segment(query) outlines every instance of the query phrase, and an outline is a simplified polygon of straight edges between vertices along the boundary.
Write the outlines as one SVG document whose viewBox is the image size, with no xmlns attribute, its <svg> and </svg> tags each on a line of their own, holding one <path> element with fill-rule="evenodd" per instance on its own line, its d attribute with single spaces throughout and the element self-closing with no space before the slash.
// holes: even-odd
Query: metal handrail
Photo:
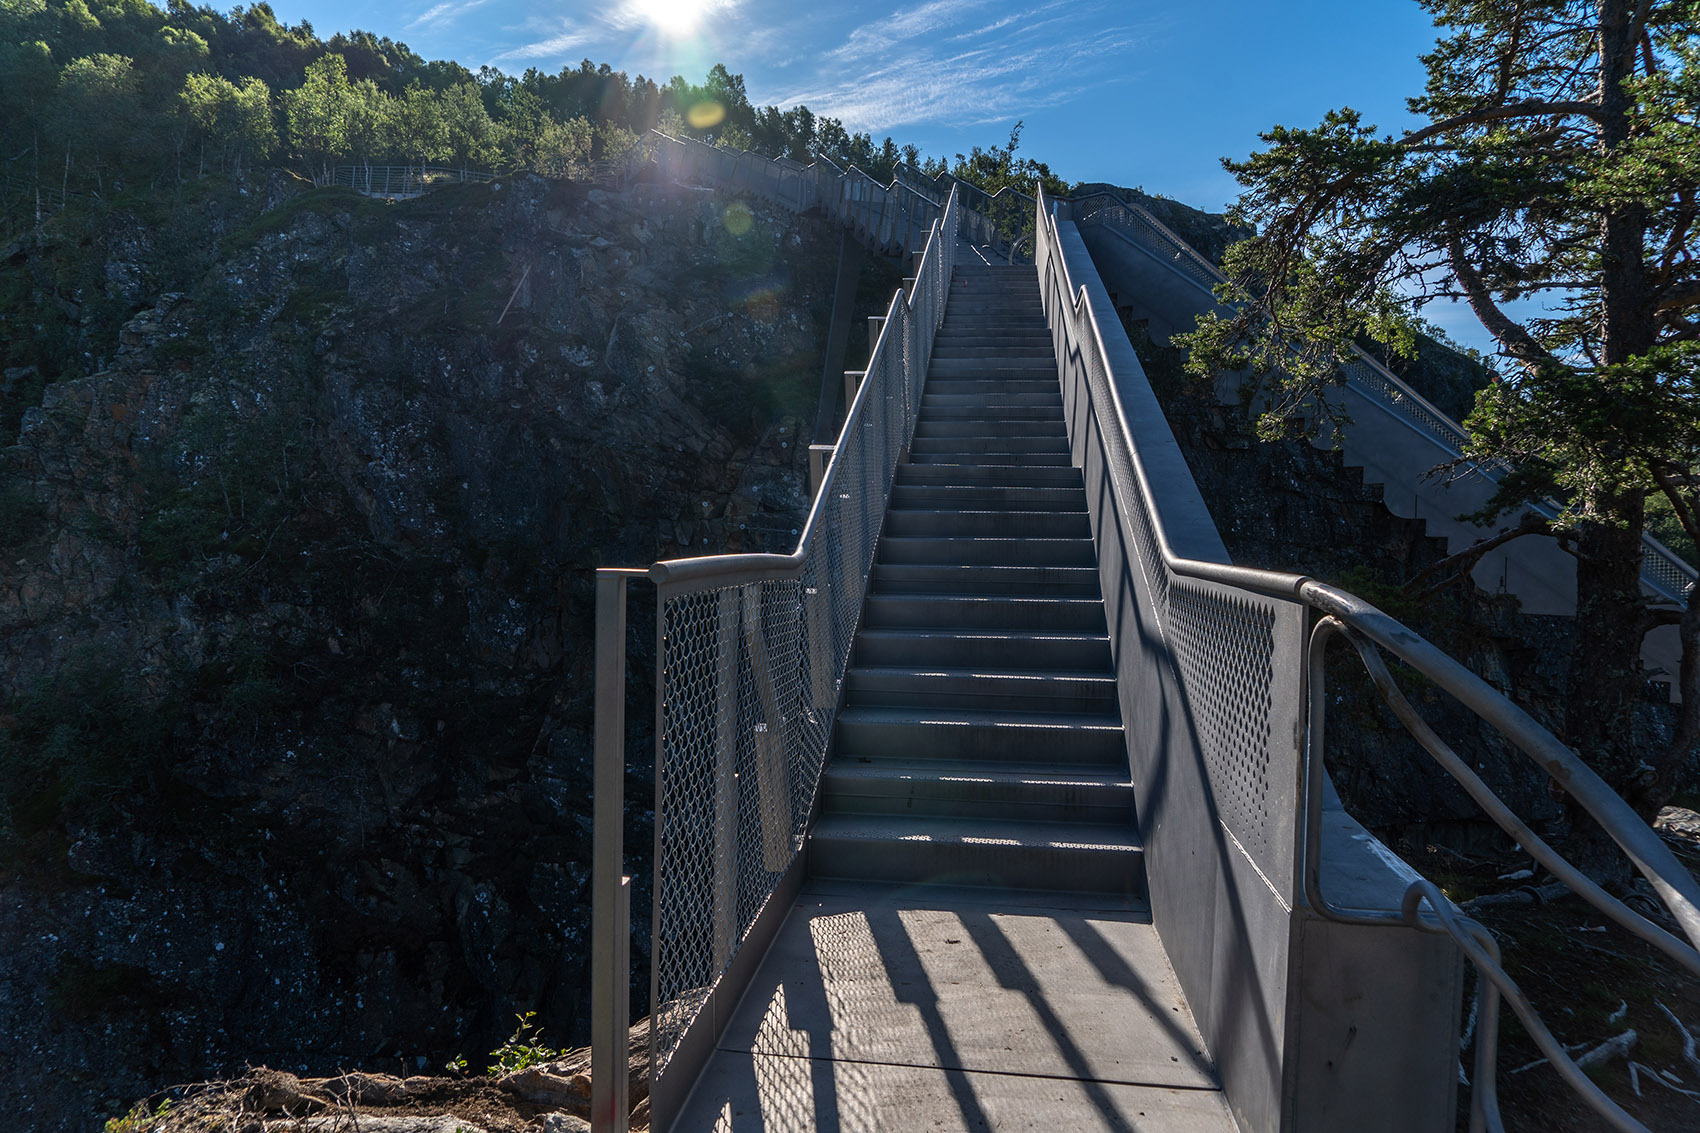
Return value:
<svg viewBox="0 0 1700 1133">
<path fill-rule="evenodd" d="M 1220 302 L 1216 288 L 1230 282 L 1224 273 L 1143 206 L 1105 189 L 1067 200 L 1071 220 L 1091 222 L 1142 235 L 1166 248 L 1171 255 L 1160 257 L 1184 277 Z M 1342 366 L 1348 381 L 1373 402 L 1432 439 L 1456 460 L 1461 460 L 1470 437 L 1462 427 L 1386 367 L 1354 344 L 1351 348 L 1354 358 Z M 1660 598 L 1678 605 L 1685 605 L 1689 591 L 1700 577 L 1699 572 L 1653 535 L 1643 532 L 1642 582 Z M 1511 468 L 1503 460 L 1471 461 L 1484 476 L 1497 483 Z M 1560 509 L 1557 504 L 1536 502 L 1530 506 L 1546 519 L 1555 519 Z M 1086 207 L 1093 201 L 1103 202 L 1096 208 Z"/>
<path fill-rule="evenodd" d="M 765 942 L 797 867 L 897 464 L 913 432 L 927 366 L 956 259 L 960 210 L 954 193 L 930 228 L 914 277 L 895 294 L 792 553 L 718 555 L 660 561 L 641 572 L 655 583 L 657 604 L 655 845 L 651 953 L 651 1115 L 663 1129 L 677 1113 L 708 1032 L 725 1020 L 715 996 L 735 996 L 748 971 L 745 941 Z M 617 806 L 598 795 L 596 914 L 593 987 L 623 988 L 622 953 L 611 941 L 630 927 L 621 920 Z M 624 672 L 624 641 L 614 592 L 631 572 L 603 571 L 610 613 L 598 625 L 598 781 L 612 795 L 623 764 L 613 677 L 604 695 L 601 674 Z M 596 1013 L 596 1034 L 610 1068 L 625 1058 L 616 1006 L 605 1004 Z M 617 1098 L 597 1095 L 598 1133 L 626 1128 Z"/>
<path fill-rule="evenodd" d="M 1126 447 L 1126 467 L 1111 469 L 1112 500 L 1118 522 L 1127 526 L 1138 508 L 1169 576 L 1193 578 L 1300 603 L 1323 616 L 1307 645 L 1309 701 L 1303 759 L 1304 780 L 1300 876 L 1318 914 L 1354 923 L 1414 923 L 1419 911 L 1410 892 L 1399 917 L 1337 909 L 1327 903 L 1320 890 L 1322 714 L 1326 699 L 1323 648 L 1335 622 L 1358 645 L 1376 683 L 1404 725 L 1506 832 L 1592 906 L 1700 975 L 1700 887 L 1655 832 L 1570 749 L 1485 681 L 1401 623 L 1356 596 L 1301 575 L 1185 558 L 1175 552 L 1164 524 L 1158 488 L 1147 475 L 1115 380 L 1106 382 L 1108 405 L 1090 405 L 1100 427 L 1118 430 Z M 1396 689 L 1374 650 L 1364 653 L 1362 641 L 1386 650 L 1462 703 L 1533 759 L 1602 826 L 1652 885 L 1689 940 L 1681 940 L 1607 894 L 1539 838 L 1424 724 Z M 1083 286 L 1077 287 L 1069 273 L 1056 223 L 1041 191 L 1036 208 L 1040 237 L 1047 245 L 1042 262 L 1058 275 L 1057 284 L 1068 302 L 1062 331 L 1070 340 L 1067 351 L 1091 352 L 1106 375 L 1113 373 L 1103 335 Z M 1435 890 L 1413 887 L 1438 921 L 1525 1021 L 1538 1019 L 1528 1001 L 1483 948 L 1474 929 L 1463 926 Z M 1623 1129 L 1639 1128 L 1609 1100 L 1585 1092 L 1583 1097 Z M 1485 1106 L 1491 1101 L 1491 1086 L 1478 1101 Z"/>
</svg>

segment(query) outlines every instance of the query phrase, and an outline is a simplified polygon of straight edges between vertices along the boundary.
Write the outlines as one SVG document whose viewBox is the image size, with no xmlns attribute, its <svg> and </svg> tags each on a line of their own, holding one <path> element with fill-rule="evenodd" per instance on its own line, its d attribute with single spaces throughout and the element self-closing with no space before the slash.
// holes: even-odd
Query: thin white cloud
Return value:
<svg viewBox="0 0 1700 1133">
<path fill-rule="evenodd" d="M 422 28 L 434 28 L 446 25 L 468 12 L 487 5 L 492 0 L 468 0 L 462 3 L 445 2 L 436 4 L 405 25 L 405 29 L 410 31 Z"/>
<path fill-rule="evenodd" d="M 1052 14 L 1059 6 L 1056 0 L 998 18 L 990 24 L 963 29 L 964 18 L 980 5 L 978 0 L 935 0 L 899 18 L 859 27 L 834 55 L 862 52 L 869 68 L 847 76 L 839 65 L 821 69 L 808 89 L 795 89 L 776 101 L 782 108 L 804 103 L 817 113 L 841 119 L 849 130 L 883 134 L 904 126 L 927 124 L 966 127 L 1011 121 L 1042 108 L 1064 104 L 1117 77 L 1106 65 L 1109 57 L 1135 48 L 1144 37 L 1136 28 L 1103 24 L 1086 40 L 1071 33 L 1080 23 L 1078 10 L 1066 18 Z"/>
<path fill-rule="evenodd" d="M 488 61 L 492 67 L 507 62 L 560 58 L 593 41 L 594 37 L 580 28 L 568 24 L 555 34 L 543 39 L 514 48 L 495 56 Z"/>
<path fill-rule="evenodd" d="M 827 53 L 829 57 L 855 60 L 885 55 L 897 48 L 939 31 L 975 9 L 984 7 L 989 0 L 930 0 L 912 9 L 900 9 L 881 19 L 864 24 L 852 30 L 843 45 Z"/>
</svg>

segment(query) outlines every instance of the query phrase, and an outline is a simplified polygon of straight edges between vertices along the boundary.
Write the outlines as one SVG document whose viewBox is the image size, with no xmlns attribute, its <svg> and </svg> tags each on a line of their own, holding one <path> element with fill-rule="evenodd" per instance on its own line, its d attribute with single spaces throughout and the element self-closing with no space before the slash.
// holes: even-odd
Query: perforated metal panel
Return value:
<svg viewBox="0 0 1700 1133">
<path fill-rule="evenodd" d="M 1171 596 L 1170 640 L 1190 695 L 1200 747 L 1203 752 L 1218 815 L 1266 872 L 1280 867 L 1283 852 L 1290 861 L 1290 849 L 1271 846 L 1270 800 L 1274 637 L 1275 612 L 1271 604 L 1248 595 L 1232 595 L 1189 585 L 1177 587 Z"/>
</svg>

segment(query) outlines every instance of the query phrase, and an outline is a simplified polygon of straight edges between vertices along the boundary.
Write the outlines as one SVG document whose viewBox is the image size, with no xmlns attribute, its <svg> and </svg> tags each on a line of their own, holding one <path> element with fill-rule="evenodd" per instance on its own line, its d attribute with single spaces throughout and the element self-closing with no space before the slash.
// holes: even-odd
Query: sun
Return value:
<svg viewBox="0 0 1700 1133">
<path fill-rule="evenodd" d="M 705 0 L 632 0 L 630 10 L 646 22 L 656 31 L 664 35 L 676 37 L 688 35 L 696 31 L 709 5 Z"/>
</svg>

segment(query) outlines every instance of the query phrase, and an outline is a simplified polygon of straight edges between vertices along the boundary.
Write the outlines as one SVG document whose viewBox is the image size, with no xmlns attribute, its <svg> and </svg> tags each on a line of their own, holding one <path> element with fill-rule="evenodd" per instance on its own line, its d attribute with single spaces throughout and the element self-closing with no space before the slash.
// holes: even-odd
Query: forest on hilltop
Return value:
<svg viewBox="0 0 1700 1133">
<path fill-rule="evenodd" d="M 1014 158 L 1016 139 L 944 162 L 887 137 L 881 142 L 801 105 L 785 110 L 751 105 L 741 76 L 716 63 L 701 84 L 676 75 L 663 82 L 587 60 L 552 74 L 531 67 L 518 77 L 485 65 L 476 73 L 453 61 L 425 60 L 404 44 L 360 30 L 320 38 L 309 23 L 283 24 L 265 2 L 221 12 L 175 0 L 161 8 L 146 0 L 0 0 L 0 145 L 9 213 L 34 209 L 41 194 L 100 193 L 270 162 L 291 164 L 310 175 L 333 162 L 421 163 L 564 176 L 619 157 L 652 128 L 806 162 L 818 153 L 886 180 L 901 161 L 935 174 L 948 170 L 989 189 L 1038 179 L 1062 185 L 1043 163 Z"/>
</svg>

